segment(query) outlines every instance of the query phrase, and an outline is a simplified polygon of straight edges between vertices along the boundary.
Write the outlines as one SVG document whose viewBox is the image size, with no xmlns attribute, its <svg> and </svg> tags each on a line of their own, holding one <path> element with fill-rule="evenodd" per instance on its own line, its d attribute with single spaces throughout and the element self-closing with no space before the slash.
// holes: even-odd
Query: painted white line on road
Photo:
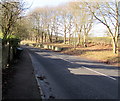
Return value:
<svg viewBox="0 0 120 101">
<path fill-rule="evenodd" d="M 82 66 L 84 68 L 88 70 L 96 73 L 107 77 L 113 80 L 117 80 L 116 79 L 110 76 L 99 72 L 89 68 L 88 67 Z M 75 63 L 73 62 L 69 62 L 71 61 L 61 58 L 59 59 L 63 59 L 63 60 L 71 63 Z"/>
<path fill-rule="evenodd" d="M 84 66 L 81 66 L 84 68 L 88 70 L 92 71 L 96 73 L 107 77 L 113 80 L 117 80 L 116 79 L 112 77 L 107 75 L 94 70 Z"/>
<path fill-rule="evenodd" d="M 113 80 L 118 80 L 108 75 L 102 73 L 89 68 L 84 66 L 81 66 L 84 68 L 88 70 L 96 73 L 104 76 L 109 78 Z M 55 57 L 61 59 L 70 63 L 74 63 L 76 62 L 72 62 L 68 60 L 61 57 L 58 56 L 60 55 L 56 56 L 54 54 Z M 52 53 L 51 55 L 53 55 Z"/>
<path fill-rule="evenodd" d="M 70 62 L 69 60 L 61 58 L 60 56 L 59 58 L 70 63 L 74 63 L 75 62 Z"/>
</svg>

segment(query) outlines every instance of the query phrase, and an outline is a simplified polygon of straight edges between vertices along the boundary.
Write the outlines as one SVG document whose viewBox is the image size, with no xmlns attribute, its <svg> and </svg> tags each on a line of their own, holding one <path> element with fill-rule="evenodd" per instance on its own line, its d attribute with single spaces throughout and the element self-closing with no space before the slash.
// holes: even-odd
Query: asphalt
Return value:
<svg viewBox="0 0 120 101">
<path fill-rule="evenodd" d="M 35 73 L 38 79 L 37 81 L 40 86 L 43 93 L 43 98 L 45 99 L 49 99 L 50 97 L 56 99 L 115 99 L 113 100 L 118 99 L 119 95 L 118 88 L 119 83 L 118 81 L 119 77 L 118 72 L 119 71 L 118 67 L 111 66 L 88 60 L 80 58 L 78 58 L 74 56 L 67 55 L 49 51 L 50 50 L 43 50 L 35 48 L 30 47 L 26 47 L 28 50 L 29 48 L 29 53 L 32 60 L 33 66 L 35 70 Z"/>
<path fill-rule="evenodd" d="M 13 74 L 11 75 L 13 75 L 11 79 L 10 77 L 7 83 L 8 83 L 7 87 L 8 85 L 8 89 L 6 89 L 6 91 L 2 98 L 4 100 L 31 100 L 36 101 L 36 100 L 40 101 L 41 99 L 39 88 L 37 84 L 36 77 L 35 79 L 34 71 L 31 60 L 28 53 L 27 49 L 23 49 L 23 51 L 17 63 L 13 65 L 13 66 L 15 70 Z"/>
</svg>

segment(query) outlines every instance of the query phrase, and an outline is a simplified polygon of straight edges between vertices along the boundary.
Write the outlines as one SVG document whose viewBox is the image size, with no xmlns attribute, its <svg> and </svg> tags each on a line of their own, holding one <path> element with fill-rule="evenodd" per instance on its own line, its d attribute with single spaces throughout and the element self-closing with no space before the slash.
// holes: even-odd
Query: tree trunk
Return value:
<svg viewBox="0 0 120 101">
<path fill-rule="evenodd" d="M 10 50 L 11 52 L 10 48 L 11 50 L 11 45 L 9 41 L 9 47 L 8 45 L 9 49 L 8 47 L 8 53 L 7 64 L 10 64 Z"/>
<path fill-rule="evenodd" d="M 37 42 L 37 35 L 36 37 L 36 44 Z"/>
<path fill-rule="evenodd" d="M 64 34 L 64 44 L 66 44 L 66 27 L 65 25 Z"/>
<path fill-rule="evenodd" d="M 112 39 L 113 49 L 113 53 L 116 54 L 117 52 L 117 46 L 116 41 L 114 36 Z"/>
<path fill-rule="evenodd" d="M 84 47 L 87 47 L 86 40 L 86 36 L 84 34 Z"/>
<path fill-rule="evenodd" d="M 52 42 L 52 35 L 53 34 L 49 35 L 49 40 L 51 44 Z"/>
<path fill-rule="evenodd" d="M 66 31 L 64 34 L 64 44 L 66 44 Z"/>
<path fill-rule="evenodd" d="M 40 43 L 40 35 L 38 38 L 38 43 Z"/>
<path fill-rule="evenodd" d="M 68 42 L 70 45 L 71 41 L 71 34 L 69 32 L 69 37 Z"/>
<path fill-rule="evenodd" d="M 47 35 L 45 33 L 44 40 L 45 44 L 47 41 Z"/>
<path fill-rule="evenodd" d="M 80 34 L 78 34 L 78 40 L 77 45 L 80 45 Z"/>
<path fill-rule="evenodd" d="M 57 34 L 55 38 L 57 39 L 55 39 L 57 43 L 58 39 L 58 37 Z"/>
<path fill-rule="evenodd" d="M 77 39 L 76 34 L 77 36 L 77 30 L 75 34 L 74 32 L 74 49 L 76 49 L 77 43 Z"/>
<path fill-rule="evenodd" d="M 45 32 L 42 32 L 41 38 L 41 42 L 43 45 L 43 33 Z"/>
</svg>

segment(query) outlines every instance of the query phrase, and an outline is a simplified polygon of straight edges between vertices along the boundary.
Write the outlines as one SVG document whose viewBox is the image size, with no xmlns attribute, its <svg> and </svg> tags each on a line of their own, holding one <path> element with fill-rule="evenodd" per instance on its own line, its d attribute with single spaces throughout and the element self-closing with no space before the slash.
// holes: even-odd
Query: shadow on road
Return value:
<svg viewBox="0 0 120 101">
<path fill-rule="evenodd" d="M 30 50 L 30 54 L 33 54 L 36 59 L 44 68 L 43 68 L 47 74 L 46 78 L 52 77 L 57 84 L 58 84 L 58 86 L 65 90 L 66 94 L 69 94 L 70 98 L 81 99 L 117 99 L 118 97 L 119 92 L 118 91 L 118 78 L 119 78 L 117 70 L 119 70 L 120 69 L 114 66 L 105 65 L 98 62 L 91 61 L 87 60 L 77 59 L 72 59 L 68 58 L 67 61 L 63 58 L 68 57 L 71 55 L 66 55 L 59 53 L 52 52 L 48 50 L 38 50 L 38 48 L 29 48 Z M 107 77 L 94 72 L 88 70 L 82 67 L 87 67 L 94 70 L 99 71 L 103 73 L 109 73 L 105 75 L 110 75 L 110 77 Z M 115 78 L 116 80 L 111 79 L 111 78 Z M 54 53 L 55 54 L 50 54 L 50 53 Z M 60 58 L 61 56 L 63 59 Z M 57 54 L 56 55 L 56 56 L 53 55 Z M 116 74 L 113 73 L 115 72 Z M 39 54 L 40 53 L 42 54 Z M 51 86 L 51 83 L 50 84 Z"/>
</svg>

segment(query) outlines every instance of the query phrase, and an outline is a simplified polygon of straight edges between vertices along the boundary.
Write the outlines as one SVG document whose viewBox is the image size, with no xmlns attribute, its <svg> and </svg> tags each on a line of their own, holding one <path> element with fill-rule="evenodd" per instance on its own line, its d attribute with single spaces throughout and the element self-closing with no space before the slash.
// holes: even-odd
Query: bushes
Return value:
<svg viewBox="0 0 120 101">
<path fill-rule="evenodd" d="M 2 39 L 2 44 L 3 46 L 9 43 L 11 46 L 18 46 L 20 42 L 20 39 L 16 38 L 10 38 L 6 39 Z"/>
</svg>

